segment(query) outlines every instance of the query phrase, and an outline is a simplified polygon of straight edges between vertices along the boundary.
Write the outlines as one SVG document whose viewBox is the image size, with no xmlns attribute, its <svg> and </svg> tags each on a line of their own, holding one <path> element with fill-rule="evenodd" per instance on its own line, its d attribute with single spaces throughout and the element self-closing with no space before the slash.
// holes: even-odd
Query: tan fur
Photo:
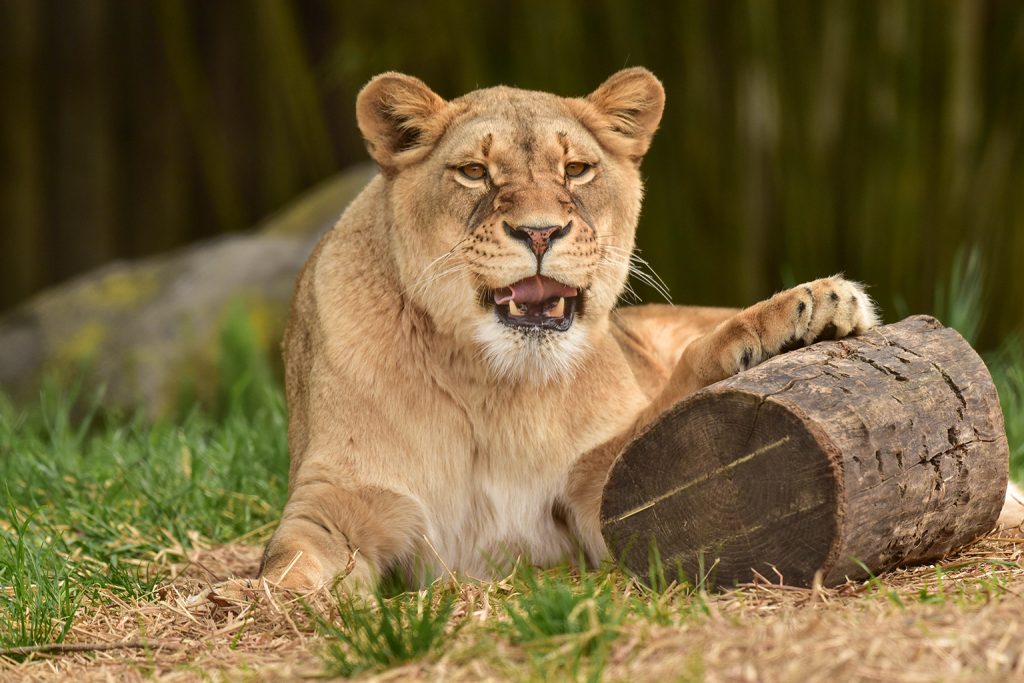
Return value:
<svg viewBox="0 0 1024 683">
<path fill-rule="evenodd" d="M 627 280 L 642 195 L 639 165 L 660 120 L 665 95 L 659 82 L 644 68 L 619 71 L 587 98 L 572 99 L 502 87 L 480 90 L 447 103 L 415 78 L 389 72 L 370 82 L 357 99 L 358 124 L 381 171 L 319 244 L 300 276 L 284 344 L 291 457 L 289 497 L 280 525 L 266 549 L 261 575 L 288 588 L 312 589 L 338 578 L 369 588 L 383 572 L 397 570 L 420 582 L 449 570 L 485 578 L 521 555 L 543 565 L 577 558 L 581 550 L 592 563 L 606 555 L 596 512 L 608 468 L 623 444 L 671 404 L 693 391 L 781 352 L 787 345 L 862 331 L 877 322 L 873 306 L 860 286 L 835 276 L 794 288 L 743 311 L 662 306 L 614 309 Z M 526 334 L 499 323 L 485 293 L 536 274 L 540 273 L 582 290 L 585 307 L 566 332 Z M 511 238 L 502 225 L 568 226 L 572 228 L 538 260 L 526 245 Z M 457 170 L 469 163 L 485 164 L 490 178 L 472 181 Z M 571 161 L 594 165 L 579 179 L 566 178 L 563 165 Z"/>
</svg>

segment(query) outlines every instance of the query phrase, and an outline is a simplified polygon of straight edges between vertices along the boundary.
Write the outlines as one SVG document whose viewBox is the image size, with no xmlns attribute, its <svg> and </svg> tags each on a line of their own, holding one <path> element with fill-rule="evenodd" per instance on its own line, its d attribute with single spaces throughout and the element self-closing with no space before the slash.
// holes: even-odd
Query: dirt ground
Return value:
<svg viewBox="0 0 1024 683">
<path fill-rule="evenodd" d="M 629 620 L 614 643 L 604 670 L 604 680 L 643 681 L 870 681 L 891 682 L 1024 680 L 1024 541 L 997 532 L 937 565 L 893 571 L 869 583 L 850 583 L 831 589 L 795 589 L 761 583 L 706 597 L 706 609 L 669 627 L 642 620 Z M 191 562 L 175 565 L 177 574 L 150 599 L 129 603 L 105 595 L 100 607 L 86 605 L 60 651 L 34 653 L 22 662 L 0 656 L 0 681 L 86 681 L 299 680 L 325 677 L 318 653 L 323 641 L 313 631 L 309 614 L 300 603 L 263 589 L 232 589 L 221 581 L 230 576 L 254 576 L 261 551 L 256 546 L 232 545 L 191 553 Z M 538 678 L 523 649 L 487 634 L 497 616 L 498 584 L 463 584 L 453 618 L 468 621 L 437 658 L 365 676 L 365 680 L 445 680 L 449 681 L 526 680 Z M 325 597 L 314 608 L 331 609 Z"/>
</svg>

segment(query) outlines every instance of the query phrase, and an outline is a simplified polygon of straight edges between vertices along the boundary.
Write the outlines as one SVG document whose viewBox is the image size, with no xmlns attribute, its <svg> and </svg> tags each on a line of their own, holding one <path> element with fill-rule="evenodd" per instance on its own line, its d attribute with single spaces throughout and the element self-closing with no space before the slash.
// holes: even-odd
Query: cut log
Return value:
<svg viewBox="0 0 1024 683">
<path fill-rule="evenodd" d="M 641 578 L 647 577 L 656 548 L 666 577 L 726 586 L 753 581 L 757 575 L 790 585 L 810 586 L 817 575 L 826 586 L 896 567 L 939 558 L 992 529 L 1001 510 L 1008 477 L 1008 449 L 1002 413 L 992 379 L 980 357 L 959 334 L 930 317 L 916 316 L 857 337 L 822 343 L 775 357 L 759 366 L 700 391 L 675 405 L 625 448 L 611 470 L 602 501 L 602 531 L 612 555 Z"/>
</svg>

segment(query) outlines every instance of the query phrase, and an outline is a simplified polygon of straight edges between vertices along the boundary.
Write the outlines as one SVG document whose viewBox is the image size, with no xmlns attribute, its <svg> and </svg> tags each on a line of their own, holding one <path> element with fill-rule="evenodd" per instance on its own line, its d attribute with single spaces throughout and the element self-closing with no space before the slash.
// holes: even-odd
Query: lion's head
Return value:
<svg viewBox="0 0 1024 683">
<path fill-rule="evenodd" d="M 590 336 L 603 330 L 627 279 L 642 195 L 639 165 L 663 113 L 664 91 L 658 80 L 642 67 L 619 71 L 585 99 L 500 87 L 475 91 L 448 103 L 414 77 L 389 72 L 374 78 L 360 93 L 357 104 L 358 124 L 386 180 L 392 244 L 400 282 L 408 301 L 428 314 L 437 328 L 465 344 L 477 346 L 496 371 L 505 377 L 543 381 L 570 371 L 588 350 Z"/>
</svg>

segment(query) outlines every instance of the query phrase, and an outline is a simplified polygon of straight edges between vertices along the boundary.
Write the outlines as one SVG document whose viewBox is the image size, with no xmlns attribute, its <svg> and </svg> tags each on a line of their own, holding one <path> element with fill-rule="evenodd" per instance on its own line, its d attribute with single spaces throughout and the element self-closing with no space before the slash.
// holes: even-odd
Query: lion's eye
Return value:
<svg viewBox="0 0 1024 683">
<path fill-rule="evenodd" d="M 577 178 L 583 176 L 591 167 L 591 165 L 583 162 L 570 162 L 565 165 L 565 176 L 572 178 Z"/>
<path fill-rule="evenodd" d="M 485 178 L 487 175 L 487 169 L 483 164 L 477 163 L 469 163 L 458 168 L 459 172 L 467 179 L 476 181 Z"/>
</svg>

